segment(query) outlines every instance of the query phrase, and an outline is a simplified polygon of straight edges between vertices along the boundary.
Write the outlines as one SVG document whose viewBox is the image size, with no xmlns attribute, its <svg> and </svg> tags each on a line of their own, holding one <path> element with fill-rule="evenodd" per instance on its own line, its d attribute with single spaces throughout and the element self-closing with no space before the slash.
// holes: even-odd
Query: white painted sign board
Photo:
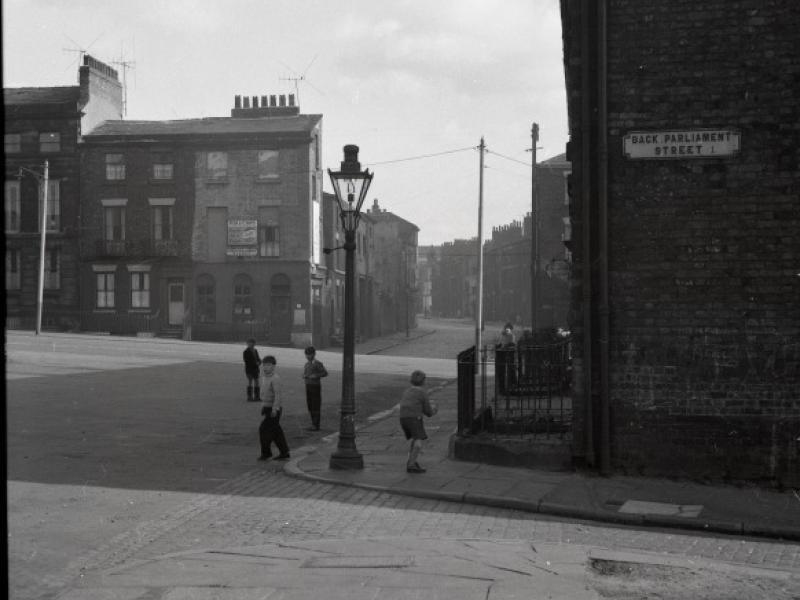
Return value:
<svg viewBox="0 0 800 600">
<path fill-rule="evenodd" d="M 626 156 L 631 159 L 675 159 L 720 158 L 729 157 L 738 153 L 740 149 L 740 132 L 733 130 L 704 130 L 648 131 L 630 132 L 623 137 L 623 150 Z"/>
</svg>

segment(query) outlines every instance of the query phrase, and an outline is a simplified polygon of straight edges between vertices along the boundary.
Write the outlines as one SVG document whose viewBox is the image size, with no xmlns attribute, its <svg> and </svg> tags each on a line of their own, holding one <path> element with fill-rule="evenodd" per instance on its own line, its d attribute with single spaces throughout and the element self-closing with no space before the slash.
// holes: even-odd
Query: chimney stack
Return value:
<svg viewBox="0 0 800 600">
<path fill-rule="evenodd" d="M 296 99 L 294 94 L 284 95 L 273 95 L 254 95 L 250 96 L 246 95 L 235 95 L 234 100 L 234 106 L 231 111 L 231 117 L 238 118 L 253 118 L 299 116 L 299 107 L 296 103 Z"/>
</svg>

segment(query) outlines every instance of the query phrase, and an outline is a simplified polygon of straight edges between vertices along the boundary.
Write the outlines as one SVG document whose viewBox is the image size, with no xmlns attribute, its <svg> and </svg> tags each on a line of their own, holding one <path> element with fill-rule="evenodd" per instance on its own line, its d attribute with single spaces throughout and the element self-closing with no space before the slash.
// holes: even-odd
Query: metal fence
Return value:
<svg viewBox="0 0 800 600">
<path fill-rule="evenodd" d="M 505 436 L 516 435 L 522 437 L 545 436 L 565 436 L 571 432 L 572 420 L 572 403 L 569 391 L 571 372 L 570 340 L 565 340 L 541 345 L 519 345 L 507 348 L 482 348 L 477 359 L 474 346 L 460 353 L 458 357 L 458 419 L 459 431 L 462 435 L 486 432 Z"/>
</svg>

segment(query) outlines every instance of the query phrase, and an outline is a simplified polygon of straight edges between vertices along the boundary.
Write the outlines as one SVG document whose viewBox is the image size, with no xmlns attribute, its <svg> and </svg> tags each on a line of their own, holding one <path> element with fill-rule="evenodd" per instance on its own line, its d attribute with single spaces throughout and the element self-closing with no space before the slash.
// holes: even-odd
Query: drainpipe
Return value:
<svg viewBox="0 0 800 600">
<path fill-rule="evenodd" d="M 604 475 L 609 475 L 611 470 L 610 441 L 609 355 L 609 297 L 608 238 L 608 149 L 607 64 L 607 0 L 599 0 L 598 5 L 598 125 L 597 129 L 599 157 L 598 172 L 598 268 L 599 304 L 598 308 L 599 328 L 600 379 L 600 472 Z"/>
<path fill-rule="evenodd" d="M 594 426 L 592 386 L 592 279 L 591 275 L 592 263 L 590 220 L 591 214 L 590 148 L 591 126 L 590 67 L 589 55 L 590 25 L 589 11 L 591 0 L 581 0 L 581 105 L 580 132 L 581 146 L 580 163 L 582 246 L 582 300 L 583 322 L 583 388 L 586 424 L 585 431 L 585 442 L 586 462 L 588 466 L 595 466 L 594 438 Z"/>
</svg>

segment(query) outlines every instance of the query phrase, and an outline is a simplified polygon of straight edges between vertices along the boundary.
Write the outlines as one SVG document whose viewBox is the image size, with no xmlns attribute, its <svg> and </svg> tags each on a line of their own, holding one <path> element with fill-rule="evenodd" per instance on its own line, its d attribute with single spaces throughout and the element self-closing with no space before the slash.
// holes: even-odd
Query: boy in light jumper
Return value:
<svg viewBox="0 0 800 600">
<path fill-rule="evenodd" d="M 263 396 L 261 413 L 264 417 L 259 427 L 259 435 L 261 450 L 259 460 L 267 460 L 272 457 L 271 444 L 274 442 L 280 454 L 275 460 L 285 460 L 290 458 L 289 449 L 284 433 L 280 424 L 280 419 L 282 412 L 282 392 L 280 378 L 276 372 L 276 360 L 274 356 L 266 356 L 262 362 L 261 385 Z"/>
</svg>

